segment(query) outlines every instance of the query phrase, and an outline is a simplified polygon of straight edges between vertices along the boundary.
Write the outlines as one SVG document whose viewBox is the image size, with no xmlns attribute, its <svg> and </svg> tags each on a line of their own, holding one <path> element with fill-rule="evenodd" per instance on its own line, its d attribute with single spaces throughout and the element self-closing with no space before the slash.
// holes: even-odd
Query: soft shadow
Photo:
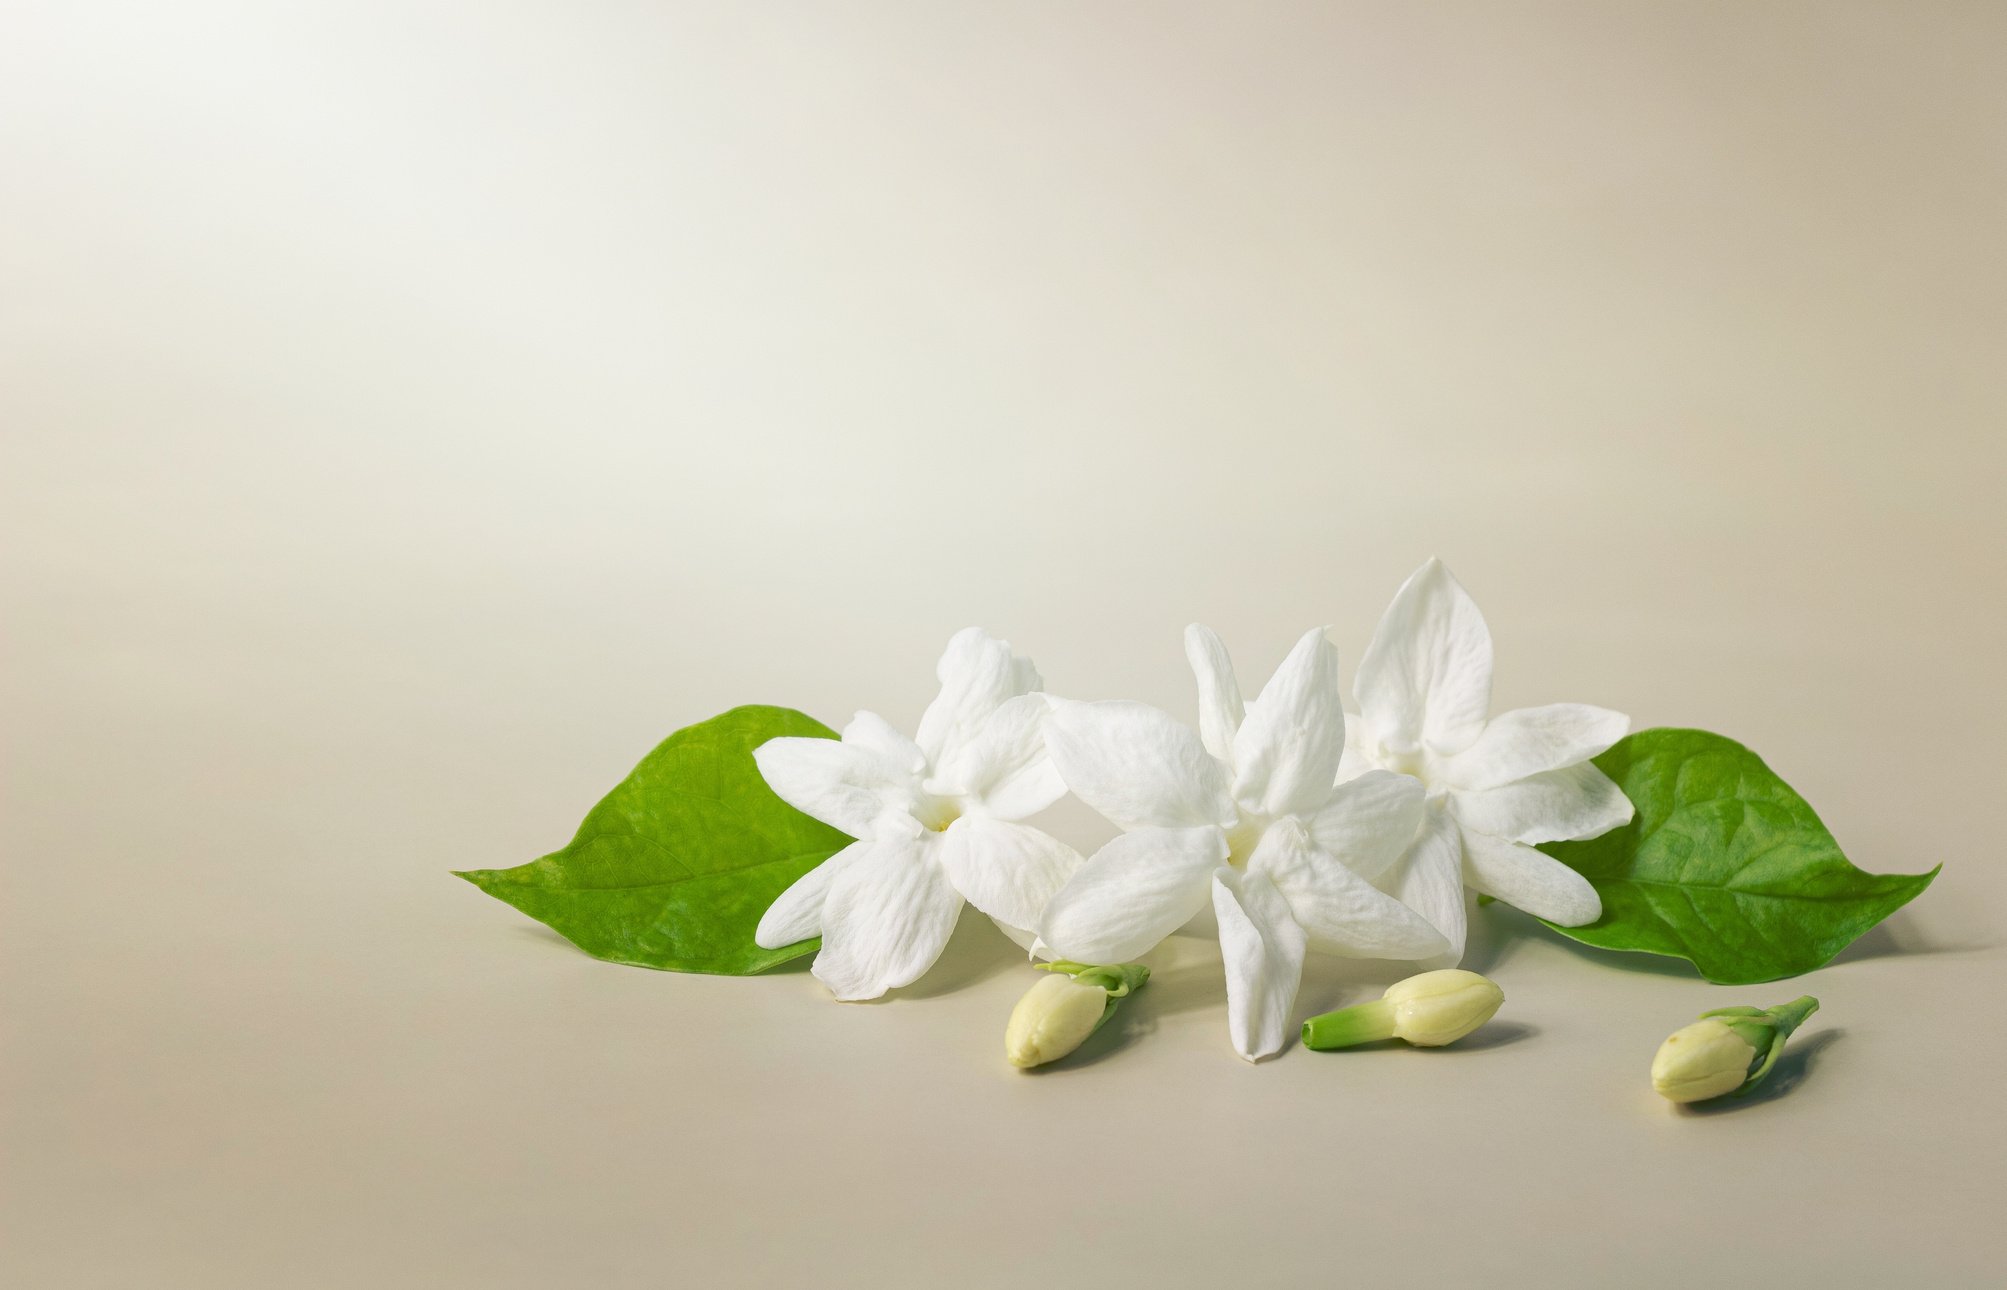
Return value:
<svg viewBox="0 0 2007 1290">
<path fill-rule="evenodd" d="M 573 953 L 583 953 L 572 942 L 555 931 L 541 924 L 516 925 L 511 929 L 513 933 L 525 938 L 536 941 L 550 947 L 560 947 Z"/>
<path fill-rule="evenodd" d="M 1699 974 L 1686 960 L 1640 952 L 1612 950 L 1591 946 L 1558 933 L 1532 917 L 1497 901 L 1474 912 L 1462 967 L 1489 976 L 1514 955 L 1523 944 L 1543 941 L 1559 946 L 1578 956 L 1627 971 L 1648 975 L 1693 978 Z"/>
<path fill-rule="evenodd" d="M 584 951 L 559 933 L 543 925 L 529 925 L 513 928 L 514 934 L 539 943 L 546 947 L 577 955 L 585 955 Z M 743 978 L 750 979 L 805 973 L 809 971 L 814 956 L 808 953 Z M 586 955 L 596 961 L 619 967 L 639 967 L 645 970 L 664 970 L 648 964 L 632 964 Z M 735 977 L 741 974 L 734 974 L 724 974 Z"/>
<path fill-rule="evenodd" d="M 1726 1096 L 1704 1103 L 1677 1106 L 1681 1113 L 1698 1117 L 1712 1117 L 1775 1101 L 1789 1093 L 1805 1079 L 1823 1051 L 1845 1034 L 1845 1028 L 1835 1027 L 1821 1030 L 1800 1040 L 1791 1040 L 1765 1080 L 1744 1097 Z"/>
<path fill-rule="evenodd" d="M 1320 1057 L 1356 1052 L 1407 1050 L 1432 1054 L 1485 1051 L 1504 1047 L 1538 1035 L 1540 1029 L 1525 1023 L 1510 1021 L 1503 1022 L 1493 1021 L 1465 1038 L 1450 1045 L 1438 1047 L 1418 1047 L 1397 1039 L 1361 1044 L 1327 1052 L 1305 1048 L 1304 1050 Z"/>
<path fill-rule="evenodd" d="M 1836 956 L 1829 966 L 1858 961 L 1897 956 L 1925 956 L 1969 953 L 1997 948 L 2002 943 L 1998 940 L 1960 944 L 1933 942 L 1917 928 L 1907 913 L 1898 913 L 1868 931 Z"/>
<path fill-rule="evenodd" d="M 1225 1006 L 1225 984 L 1223 972 L 1217 963 L 1154 970 L 1149 982 L 1125 1006 L 1133 1004 L 1139 1016 L 1153 1018 Z"/>
<path fill-rule="evenodd" d="M 1156 1031 L 1165 1017 L 1202 1010 L 1224 1010 L 1225 980 L 1216 955 L 1209 948 L 1185 945 L 1180 938 L 1173 938 L 1143 958 L 1153 968 L 1148 984 L 1123 1001 L 1116 1014 L 1073 1053 L 1055 1062 L 1031 1069 L 1030 1074 L 1052 1075 L 1096 1065 Z"/>
<path fill-rule="evenodd" d="M 1504 1047 L 1538 1035 L 1539 1028 L 1526 1023 L 1514 1021 L 1493 1021 L 1481 1027 L 1470 1035 L 1444 1048 L 1430 1051 L 1451 1052 L 1466 1052 L 1485 1051 Z"/>
<path fill-rule="evenodd" d="M 1700 974 L 1684 959 L 1643 952 L 1611 950 L 1585 944 L 1547 927 L 1536 919 L 1502 903 L 1495 902 L 1473 911 L 1465 956 L 1461 966 L 1489 976 L 1525 944 L 1547 941 L 1581 957 L 1626 971 L 1648 975 L 1694 978 Z M 1897 914 L 1865 933 L 1831 960 L 1827 967 L 1885 957 L 1950 955 L 1981 952 L 1999 947 L 2000 940 L 1957 944 L 1931 941 L 1905 914 Z"/>
<path fill-rule="evenodd" d="M 1305 963 L 1295 1009 L 1300 1016 L 1313 1016 L 1345 1006 L 1380 997 L 1389 986 L 1424 969 L 1413 963 L 1343 958 L 1337 956 L 1311 955 Z"/>
<path fill-rule="evenodd" d="M 1469 913 L 1465 952 L 1459 965 L 1472 971 L 1489 974 L 1509 960 L 1518 948 L 1527 924 L 1539 929 L 1539 924 L 1521 915 L 1516 923 L 1507 921 L 1518 913 L 1496 902 L 1474 904 Z"/>
<path fill-rule="evenodd" d="M 1123 1003 L 1115 1016 L 1092 1035 L 1074 1052 L 1054 1062 L 1030 1068 L 1023 1073 L 1042 1077 L 1093 1066 L 1121 1052 L 1135 1041 L 1152 1033 L 1158 1027 L 1155 1018 L 1142 1012 L 1139 1005 L 1144 994 L 1139 993 Z"/>
<path fill-rule="evenodd" d="M 880 1002 L 898 999 L 929 999 L 963 989 L 1025 964 L 1028 960 L 1027 952 L 1012 941 L 990 919 L 971 909 L 965 909 L 946 947 L 932 968 L 912 985 L 889 993 Z"/>
</svg>

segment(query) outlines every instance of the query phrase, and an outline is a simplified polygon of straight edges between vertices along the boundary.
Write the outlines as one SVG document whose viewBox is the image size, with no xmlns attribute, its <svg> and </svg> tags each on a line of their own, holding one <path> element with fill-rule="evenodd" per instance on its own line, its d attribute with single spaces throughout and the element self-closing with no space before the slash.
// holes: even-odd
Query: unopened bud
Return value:
<svg viewBox="0 0 2007 1290">
<path fill-rule="evenodd" d="M 1053 974 L 1035 983 L 1018 1002 L 1009 1019 L 1005 1039 L 1005 1054 L 1013 1066 L 1028 1068 L 1054 1061 L 1074 1051 L 1116 1011 L 1117 1002 L 1147 981 L 1149 969 L 1137 963 L 1106 967 L 1062 961 L 1034 966 Z"/>
<path fill-rule="evenodd" d="M 1659 1094 L 1676 1103 L 1690 1103 L 1751 1090 L 1769 1073 L 1790 1034 L 1819 1006 L 1817 999 L 1809 996 L 1766 1010 L 1746 1006 L 1714 1010 L 1670 1036 L 1660 1047 L 1651 1066 L 1652 1085 Z"/>
<path fill-rule="evenodd" d="M 1305 1047 L 1322 1052 L 1394 1037 L 1418 1046 L 1446 1046 L 1466 1036 L 1494 1017 L 1505 998 L 1498 984 L 1479 974 L 1457 968 L 1423 973 L 1389 986 L 1382 998 L 1312 1018 L 1303 1025 L 1302 1038 Z"/>
<path fill-rule="evenodd" d="M 1685 1103 L 1709 1099 L 1734 1091 L 1742 1086 L 1757 1058 L 1759 1050 L 1718 1018 L 1705 1018 L 1682 1028 L 1665 1040 L 1652 1061 L 1651 1076 L 1654 1089 L 1669 1100 Z"/>
</svg>

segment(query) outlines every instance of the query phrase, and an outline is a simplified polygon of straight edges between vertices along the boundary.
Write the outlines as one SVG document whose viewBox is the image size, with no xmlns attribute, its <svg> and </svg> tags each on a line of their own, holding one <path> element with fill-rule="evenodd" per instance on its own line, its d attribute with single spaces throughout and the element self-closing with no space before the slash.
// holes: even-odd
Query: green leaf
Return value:
<svg viewBox="0 0 2007 1290">
<path fill-rule="evenodd" d="M 1692 961 L 1708 980 L 1722 984 L 1749 984 L 1797 975 L 1823 966 L 1855 939 L 1923 891 L 1937 874 L 1869 874 L 1852 865 L 1810 807 L 1750 750 L 1722 736 L 1699 730 L 1660 728 L 1631 734 L 1594 761 L 1622 788 L 1637 810 L 1631 823 L 1592 840 L 1547 844 L 1540 849 L 1586 876 L 1601 896 L 1604 913 L 1593 925 L 1553 929 L 1592 946 L 1681 957 Z"/>
<path fill-rule="evenodd" d="M 820 942 L 813 939 L 775 950 L 760 949 L 752 939 L 760 917 L 780 892 L 852 839 L 786 804 L 764 783 L 753 760 L 752 750 L 773 737 L 834 737 L 836 733 L 800 712 L 776 707 L 746 705 L 670 735 L 588 814 L 571 843 L 561 850 L 516 868 L 459 872 L 459 876 L 559 932 L 588 953 L 610 961 L 669 970 L 738 975 L 755 973 L 816 950 Z"/>
</svg>

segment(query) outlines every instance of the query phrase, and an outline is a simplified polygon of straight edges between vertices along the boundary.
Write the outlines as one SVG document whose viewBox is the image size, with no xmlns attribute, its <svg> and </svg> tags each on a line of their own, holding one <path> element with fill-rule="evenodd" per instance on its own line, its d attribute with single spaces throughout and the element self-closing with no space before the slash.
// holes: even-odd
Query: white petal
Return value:
<svg viewBox="0 0 2007 1290">
<path fill-rule="evenodd" d="M 1009 698 L 1039 689 L 1042 682 L 1029 660 L 1015 657 L 1008 642 L 990 636 L 979 628 L 969 627 L 952 636 L 936 668 L 941 690 L 922 716 L 915 740 L 935 767 L 960 743 L 971 737 L 984 720 Z"/>
<path fill-rule="evenodd" d="M 925 853 L 920 838 L 901 834 L 879 839 L 840 871 L 831 884 L 822 910 L 822 945 L 811 971 L 841 1000 L 869 999 L 917 980 L 938 959 L 952 932 L 963 903 L 941 866 Z"/>
<path fill-rule="evenodd" d="M 925 787 L 932 793 L 977 799 L 988 814 L 1003 819 L 1020 819 L 1044 809 L 1064 795 L 1067 790 L 1049 756 L 1043 728 L 1049 710 L 1045 695 L 1029 694 L 1009 699 L 979 725 L 968 739 L 952 749 Z"/>
<path fill-rule="evenodd" d="M 1473 888 L 1522 910 L 1564 926 L 1579 926 L 1594 922 L 1601 914 L 1600 897 L 1588 880 L 1573 869 L 1531 847 L 1465 829 L 1461 833 L 1466 878 Z"/>
<path fill-rule="evenodd" d="M 1363 713 L 1380 740 L 1395 751 L 1411 754 L 1425 746 L 1444 757 L 1461 751 L 1479 735 L 1489 709 L 1492 669 L 1492 644 L 1487 625 L 1473 601 L 1439 561 L 1432 558 L 1403 584 L 1383 617 L 1361 662 L 1354 688 Z"/>
<path fill-rule="evenodd" d="M 1234 740 L 1235 798 L 1245 806 L 1269 817 L 1313 810 L 1323 802 L 1335 780 L 1345 745 L 1344 713 L 1340 699 L 1336 652 L 1321 629 L 1306 632 L 1247 711 Z"/>
<path fill-rule="evenodd" d="M 1597 756 L 1623 737 L 1630 723 L 1627 715 L 1591 705 L 1564 703 L 1511 711 L 1492 718 L 1472 745 L 1443 764 L 1443 779 L 1460 788 L 1489 789 L 1532 775 L 1573 765 Z"/>
<path fill-rule="evenodd" d="M 1287 1041 L 1306 948 L 1306 933 L 1294 920 L 1283 896 L 1264 876 L 1223 867 L 1215 871 L 1212 892 L 1225 968 L 1230 1038 L 1239 1054 L 1251 1062 L 1280 1050 Z"/>
<path fill-rule="evenodd" d="M 909 810 L 918 786 L 914 778 L 884 755 L 857 744 L 819 738 L 783 737 L 769 740 L 754 750 L 754 759 L 763 778 L 779 797 L 799 810 L 854 837 L 870 835 L 875 819 L 889 809 Z"/>
<path fill-rule="evenodd" d="M 923 775 L 926 769 L 926 757 L 916 743 L 875 713 L 859 710 L 841 733 L 843 742 L 878 754 L 899 768 L 916 777 Z"/>
<path fill-rule="evenodd" d="M 1405 853 L 1422 823 L 1425 790 L 1417 778 L 1374 769 L 1337 785 L 1323 806 L 1304 820 L 1313 843 L 1367 879 L 1377 878 Z"/>
<path fill-rule="evenodd" d="M 1295 919 L 1307 935 L 1310 946 L 1321 952 L 1352 957 L 1418 960 L 1447 952 L 1448 942 L 1429 922 L 1394 898 L 1378 890 L 1331 855 L 1315 847 L 1304 827 L 1292 817 L 1271 824 L 1247 864 L 1248 873 L 1265 876 L 1282 892 Z"/>
<path fill-rule="evenodd" d="M 1458 826 L 1442 809 L 1427 811 L 1421 831 L 1403 863 L 1397 869 L 1391 891 L 1395 897 L 1435 926 L 1449 943 L 1449 949 L 1442 957 L 1443 966 L 1452 966 L 1463 957 L 1467 933 L 1467 910 L 1462 885 L 1461 849 Z"/>
<path fill-rule="evenodd" d="M 1348 711 L 1345 715 L 1345 746 L 1336 777 L 1341 784 L 1381 767 L 1373 752 L 1377 743 L 1364 716 Z"/>
<path fill-rule="evenodd" d="M 953 823 L 938 839 L 938 856 L 956 890 L 976 908 L 996 921 L 1021 929 L 1035 928 L 1047 903 L 1083 863 L 1076 851 L 1036 828 L 980 816 L 966 816 Z"/>
<path fill-rule="evenodd" d="M 1633 807 L 1617 785 L 1592 764 L 1587 762 L 1487 790 L 1450 792 L 1450 806 L 1463 826 L 1473 831 L 1531 844 L 1594 837 L 1630 821 Z"/>
<path fill-rule="evenodd" d="M 1229 853 L 1222 831 L 1209 826 L 1189 829 L 1140 829 L 1112 840 L 1087 861 L 1047 904 L 1038 926 L 1041 940 L 1062 956 L 1083 962 L 1107 964 L 1128 961 L 1149 950 L 1196 915 L 1208 900 L 1208 876 Z"/>
<path fill-rule="evenodd" d="M 810 870 L 784 891 L 763 914 L 755 933 L 755 943 L 763 948 L 778 949 L 821 934 L 821 915 L 830 886 L 841 869 L 875 844 L 868 841 L 858 841 L 846 846 Z"/>
<path fill-rule="evenodd" d="M 1185 633 L 1186 653 L 1197 682 L 1199 694 L 1199 730 L 1204 747 L 1215 757 L 1231 765 L 1233 739 L 1245 715 L 1245 706 L 1228 653 L 1217 635 L 1202 624 L 1190 624 Z"/>
<path fill-rule="evenodd" d="M 1228 826 L 1236 817 L 1223 765 L 1208 753 L 1193 732 L 1159 709 L 1128 701 L 1081 702 L 1055 699 L 1045 728 L 1049 750 L 1065 784 L 1088 805 L 1126 830 L 1149 827 L 1184 828 L 1203 825 Z"/>
</svg>

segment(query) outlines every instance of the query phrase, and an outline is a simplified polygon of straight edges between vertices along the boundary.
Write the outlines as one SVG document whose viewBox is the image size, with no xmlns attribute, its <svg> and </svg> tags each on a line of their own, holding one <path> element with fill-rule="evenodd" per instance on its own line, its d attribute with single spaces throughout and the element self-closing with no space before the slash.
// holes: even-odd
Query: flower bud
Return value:
<svg viewBox="0 0 2007 1290">
<path fill-rule="evenodd" d="M 1385 992 L 1384 999 L 1394 1005 L 1394 1036 L 1416 1046 L 1443 1046 L 1458 1041 L 1492 1018 L 1502 1004 L 1504 995 L 1498 984 L 1479 974 L 1459 969 L 1447 969 L 1423 973 L 1396 983 Z"/>
<path fill-rule="evenodd" d="M 1734 1093 L 1746 1093 L 1768 1075 L 1790 1034 L 1819 1006 L 1817 999 L 1809 996 L 1766 1010 L 1743 1006 L 1714 1010 L 1667 1038 L 1656 1053 L 1651 1068 L 1652 1085 L 1659 1094 L 1676 1103 L 1691 1103 Z"/>
<path fill-rule="evenodd" d="M 1396 1037 L 1416 1046 L 1445 1046 L 1463 1038 L 1492 1018 L 1503 1002 L 1503 992 L 1496 983 L 1479 974 L 1456 968 L 1423 973 L 1389 986 L 1382 998 L 1312 1018 L 1303 1026 L 1302 1039 L 1307 1048 L 1323 1051 Z"/>
<path fill-rule="evenodd" d="M 1069 976 L 1053 974 L 1040 980 L 1019 1000 L 1010 1017 L 1005 1038 L 1006 1057 L 1013 1065 L 1026 1068 L 1052 1061 L 1071 1053 L 1097 1029 L 1108 1006 L 1108 994 L 1097 986 L 1082 985 Z"/>
<path fill-rule="evenodd" d="M 1072 1053 L 1114 1013 L 1118 1001 L 1148 980 L 1149 970 L 1138 963 L 1103 967 L 1062 961 L 1035 966 L 1052 974 L 1037 982 L 1017 1003 L 1008 1022 L 1005 1039 L 1005 1056 L 1015 1067 L 1028 1068 L 1053 1061 Z"/>
<path fill-rule="evenodd" d="M 1682 1103 L 1704 1100 L 1731 1092 L 1742 1086 L 1758 1056 L 1758 1049 L 1718 1018 L 1705 1018 L 1682 1028 L 1665 1040 L 1652 1061 L 1651 1076 L 1654 1089 L 1669 1100 Z"/>
</svg>

